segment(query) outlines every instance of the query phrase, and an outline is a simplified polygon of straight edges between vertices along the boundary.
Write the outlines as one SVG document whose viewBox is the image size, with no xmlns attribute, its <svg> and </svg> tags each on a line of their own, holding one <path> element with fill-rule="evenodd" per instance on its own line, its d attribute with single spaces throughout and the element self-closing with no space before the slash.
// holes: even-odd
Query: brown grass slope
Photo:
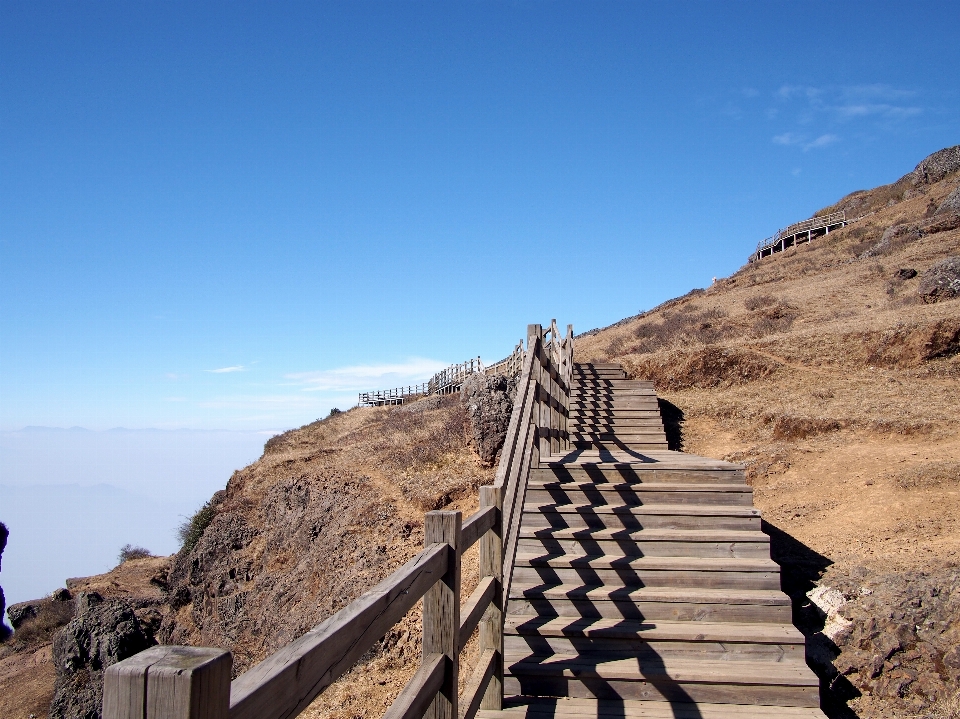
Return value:
<svg viewBox="0 0 960 719">
<path fill-rule="evenodd" d="M 795 249 L 747 265 L 732 276 L 631 319 L 577 340 L 576 361 L 621 361 L 632 377 L 654 380 L 659 395 L 682 411 L 682 440 L 685 451 L 746 463 L 756 502 L 767 521 L 824 558 L 819 569 L 833 563 L 822 583 L 847 587 L 848 614 L 855 614 L 876 586 L 893 586 L 897 577 L 918 576 L 914 595 L 907 590 L 874 609 L 876 628 L 872 638 L 855 637 L 863 646 L 847 647 L 848 635 L 837 638 L 845 656 L 862 653 L 860 664 L 837 661 L 847 677 L 828 676 L 839 704 L 855 696 L 850 706 L 863 717 L 922 715 L 957 689 L 960 658 L 960 603 L 945 606 L 931 621 L 945 623 L 935 632 L 915 631 L 877 665 L 874 650 L 885 621 L 906 621 L 895 603 L 923 605 L 922 592 L 960 591 L 960 426 L 960 298 L 924 305 L 916 294 L 919 277 L 903 279 L 899 269 L 925 270 L 945 257 L 960 255 L 960 223 L 954 214 L 933 212 L 960 184 L 956 170 L 917 180 L 914 172 L 892 185 L 851 195 L 835 207 L 874 213 L 857 223 Z"/>
</svg>

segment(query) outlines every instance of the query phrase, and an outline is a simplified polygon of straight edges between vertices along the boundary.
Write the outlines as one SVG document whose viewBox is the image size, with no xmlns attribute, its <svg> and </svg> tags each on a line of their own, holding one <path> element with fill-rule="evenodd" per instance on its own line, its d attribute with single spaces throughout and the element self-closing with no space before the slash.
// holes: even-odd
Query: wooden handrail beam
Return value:
<svg viewBox="0 0 960 719">
<path fill-rule="evenodd" d="M 418 602 L 446 571 L 450 561 L 451 547 L 445 543 L 436 543 L 429 546 L 374 588 L 340 611 L 234 680 L 231 686 L 230 719 L 285 719 L 296 716 L 325 688 L 345 672 L 411 608 Z"/>
<path fill-rule="evenodd" d="M 478 541 L 486 532 L 494 527 L 499 521 L 499 509 L 496 507 L 483 507 L 466 520 L 462 526 L 460 542 L 461 552 L 465 551 Z"/>
<path fill-rule="evenodd" d="M 497 652 L 488 649 L 483 651 L 461 697 L 459 719 L 473 719 L 481 706 L 487 686 L 494 674 L 497 660 Z"/>
<path fill-rule="evenodd" d="M 495 577 L 489 576 L 481 579 L 478 585 L 461 609 L 461 621 L 459 635 L 459 646 L 464 646 L 481 620 L 486 610 L 496 595 L 499 589 L 499 583 Z"/>
<path fill-rule="evenodd" d="M 448 670 L 449 658 L 443 654 L 436 653 L 426 656 L 420 668 L 404 688 L 384 715 L 384 719 L 421 719 L 440 690 Z"/>
</svg>

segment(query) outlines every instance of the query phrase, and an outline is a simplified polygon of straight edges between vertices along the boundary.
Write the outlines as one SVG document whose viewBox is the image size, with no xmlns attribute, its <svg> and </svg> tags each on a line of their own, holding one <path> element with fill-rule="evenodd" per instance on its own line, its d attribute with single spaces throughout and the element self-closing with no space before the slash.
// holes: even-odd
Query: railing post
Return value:
<svg viewBox="0 0 960 719">
<path fill-rule="evenodd" d="M 497 581 L 497 590 L 480 624 L 479 637 L 479 648 L 481 656 L 485 650 L 493 650 L 497 653 L 493 672 L 480 705 L 481 710 L 501 710 L 503 698 L 503 620 L 504 602 L 502 588 L 502 538 L 503 532 L 501 511 L 494 527 L 483 535 L 479 542 L 479 574 L 481 579 L 490 576 L 495 577 Z M 480 509 L 493 505 L 502 510 L 502 487 L 484 486 L 480 488 Z"/>
<path fill-rule="evenodd" d="M 103 719 L 227 719 L 229 713 L 232 653 L 218 649 L 177 646 L 155 646 L 107 668 L 104 679 L 102 713 Z"/>
<path fill-rule="evenodd" d="M 460 604 L 460 540 L 462 517 L 459 511 L 432 511 L 425 514 L 424 531 L 425 546 L 436 543 L 445 543 L 451 546 L 447 570 L 423 597 L 423 636 L 422 649 L 424 662 L 431 654 L 443 654 L 447 656 L 447 667 L 441 689 L 425 714 L 425 719 L 457 719 L 459 654 Z"/>
</svg>

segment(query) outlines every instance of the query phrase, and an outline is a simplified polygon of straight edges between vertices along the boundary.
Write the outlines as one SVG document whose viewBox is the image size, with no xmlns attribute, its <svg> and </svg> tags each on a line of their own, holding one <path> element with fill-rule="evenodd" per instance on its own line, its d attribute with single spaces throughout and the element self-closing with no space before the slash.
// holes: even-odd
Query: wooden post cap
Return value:
<svg viewBox="0 0 960 719">
<path fill-rule="evenodd" d="M 232 656 L 230 652 L 213 648 L 174 646 L 155 646 L 128 659 L 108 667 L 105 673 L 103 695 L 103 719 L 227 719 L 229 711 Z"/>
</svg>

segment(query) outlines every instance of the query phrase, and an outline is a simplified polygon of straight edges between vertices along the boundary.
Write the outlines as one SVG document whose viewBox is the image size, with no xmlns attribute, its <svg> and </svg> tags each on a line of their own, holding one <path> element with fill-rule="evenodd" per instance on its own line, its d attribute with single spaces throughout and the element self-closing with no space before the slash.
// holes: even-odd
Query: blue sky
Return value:
<svg viewBox="0 0 960 719">
<path fill-rule="evenodd" d="M 489 3 L 9 2 L 0 1 L 0 431 L 31 425 L 262 430 L 297 426 L 355 401 L 356 392 L 420 380 L 442 365 L 479 355 L 492 361 L 508 353 L 530 322 L 557 319 L 583 330 L 613 322 L 737 270 L 759 239 L 854 190 L 893 181 L 932 151 L 960 142 L 960 5 L 953 3 L 714 2 L 694 3 Z"/>
</svg>

